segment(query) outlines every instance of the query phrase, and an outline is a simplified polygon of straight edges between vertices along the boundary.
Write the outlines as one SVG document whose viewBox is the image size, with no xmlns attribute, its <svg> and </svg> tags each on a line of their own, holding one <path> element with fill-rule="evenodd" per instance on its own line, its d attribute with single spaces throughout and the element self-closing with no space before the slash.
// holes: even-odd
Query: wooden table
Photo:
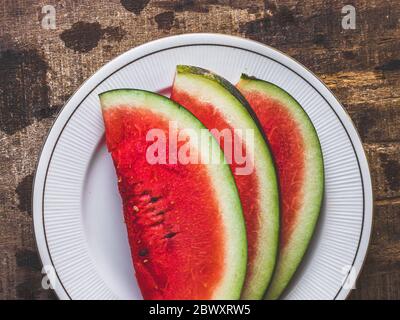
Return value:
<svg viewBox="0 0 400 320">
<path fill-rule="evenodd" d="M 356 30 L 344 30 L 341 25 L 342 16 L 341 9 L 348 1 L 310 0 L 306 1 L 188 0 L 184 1 L 152 0 L 3 0 L 0 10 L 0 93 L 0 298 L 15 299 L 41 299 L 56 298 L 52 291 L 41 289 L 41 264 L 36 251 L 32 224 L 31 187 L 34 170 L 43 140 L 62 106 L 82 82 L 108 61 L 132 47 L 167 35 L 191 32 L 214 32 L 238 35 L 268 44 L 291 55 L 321 77 L 342 102 L 357 126 L 370 162 L 375 194 L 375 207 L 374 226 L 370 248 L 364 269 L 350 298 L 357 299 L 400 299 L 400 13 L 400 2 L 395 0 L 349 0 L 356 8 Z M 56 11 L 56 29 L 44 29 L 42 7 L 53 4 Z"/>
</svg>

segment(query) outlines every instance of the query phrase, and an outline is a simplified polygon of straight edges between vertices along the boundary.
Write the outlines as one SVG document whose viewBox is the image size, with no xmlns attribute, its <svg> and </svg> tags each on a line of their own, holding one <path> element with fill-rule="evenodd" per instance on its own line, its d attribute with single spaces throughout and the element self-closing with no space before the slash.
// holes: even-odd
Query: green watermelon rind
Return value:
<svg viewBox="0 0 400 320">
<path fill-rule="evenodd" d="M 258 169 L 259 182 L 262 186 L 262 190 L 267 194 L 262 200 L 269 210 L 269 212 L 261 217 L 262 221 L 261 224 L 264 229 L 259 240 L 263 245 L 259 247 L 258 254 L 258 258 L 253 268 L 252 277 L 244 287 L 242 292 L 241 299 L 246 300 L 255 300 L 262 299 L 272 277 L 278 253 L 279 233 L 279 190 L 274 161 L 265 136 L 253 111 L 245 98 L 231 83 L 214 73 L 204 69 L 192 66 L 178 65 L 174 86 L 180 81 L 190 81 L 194 80 L 193 87 L 188 91 L 192 96 L 196 96 L 196 88 L 201 88 L 201 90 L 209 90 L 206 96 L 219 97 L 221 100 L 220 107 L 225 103 L 236 108 L 227 108 L 223 114 L 234 123 L 242 123 L 239 127 L 254 129 L 255 135 L 255 148 L 256 153 L 255 160 L 260 165 Z M 179 88 L 179 82 L 177 86 Z"/>
<path fill-rule="evenodd" d="M 220 160 L 219 164 L 211 164 L 207 165 L 216 195 L 219 200 L 219 204 L 224 207 L 221 208 L 223 223 L 226 227 L 225 233 L 227 238 L 226 242 L 228 246 L 226 250 L 227 255 L 225 263 L 226 269 L 220 284 L 217 286 L 212 299 L 234 300 L 239 299 L 245 278 L 247 259 L 247 243 L 244 219 L 236 185 L 231 171 L 229 165 L 224 163 L 223 153 L 219 151 Z M 176 121 L 180 127 L 195 130 L 202 130 L 206 129 L 203 124 L 186 109 L 180 105 L 161 95 L 149 91 L 132 89 L 118 89 L 105 92 L 99 95 L 101 104 L 103 111 L 113 108 L 117 108 L 124 107 L 146 109 L 168 120 Z M 213 146 L 207 150 L 220 150 L 216 140 L 211 135 L 209 141 Z"/>
<path fill-rule="evenodd" d="M 301 262 L 306 252 L 314 232 L 320 213 L 322 205 L 324 192 L 324 171 L 323 154 L 317 132 L 311 120 L 300 104 L 288 93 L 284 90 L 272 83 L 252 77 L 243 74 L 239 83 L 239 88 L 250 91 L 254 90 L 278 101 L 287 107 L 301 129 L 306 148 L 307 166 L 307 188 L 303 191 L 307 196 L 304 200 L 303 211 L 297 224 L 302 227 L 296 228 L 291 236 L 291 240 L 286 248 L 280 252 L 274 275 L 265 297 L 267 299 L 278 299 L 288 285 Z M 305 209 L 310 213 L 304 214 Z"/>
</svg>

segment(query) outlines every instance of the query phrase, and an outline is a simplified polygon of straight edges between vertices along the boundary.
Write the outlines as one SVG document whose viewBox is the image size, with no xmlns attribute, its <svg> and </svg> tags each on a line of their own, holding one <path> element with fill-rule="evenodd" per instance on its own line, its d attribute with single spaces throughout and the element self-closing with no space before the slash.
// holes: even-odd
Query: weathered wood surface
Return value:
<svg viewBox="0 0 400 320">
<path fill-rule="evenodd" d="M 32 177 L 43 140 L 55 118 L 57 112 L 83 81 L 108 61 L 132 47 L 163 36 L 191 32 L 214 32 L 238 35 L 257 40 L 275 47 L 291 55 L 320 76 L 345 106 L 358 128 L 370 162 L 376 202 L 374 224 L 371 245 L 364 269 L 351 298 L 400 299 L 400 14 L 400 1 L 356 0 L 349 1 L 357 10 L 356 30 L 342 30 L 341 25 L 341 8 L 349 2 L 317 0 L 304 1 L 286 0 L 282 1 L 210 0 L 97 0 L 3 0 L 0 9 L 0 257 L 0 298 L 16 299 L 55 298 L 52 292 L 41 289 L 41 265 L 36 253 L 30 201 Z M 42 7 L 48 4 L 56 7 L 56 30 L 44 30 L 41 25 Z"/>
</svg>

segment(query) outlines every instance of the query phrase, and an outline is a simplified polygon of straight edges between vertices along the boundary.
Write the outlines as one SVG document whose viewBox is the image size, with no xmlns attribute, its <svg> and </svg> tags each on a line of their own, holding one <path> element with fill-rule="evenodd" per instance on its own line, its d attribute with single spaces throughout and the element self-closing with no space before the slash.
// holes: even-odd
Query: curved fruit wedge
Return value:
<svg viewBox="0 0 400 320">
<path fill-rule="evenodd" d="M 178 66 L 171 97 L 190 111 L 212 132 L 219 142 L 232 169 L 242 205 L 246 223 L 248 246 L 248 260 L 246 280 L 241 297 L 243 299 L 262 299 L 273 272 L 276 259 L 279 235 L 279 198 L 276 173 L 270 152 L 260 129 L 249 112 L 250 108 L 247 102 L 236 88 L 227 81 L 209 71 L 189 66 Z M 245 155 L 246 161 L 234 156 L 232 150 L 228 150 L 236 141 L 243 146 L 230 148 Z M 223 135 L 223 139 L 219 139 L 224 131 L 230 133 L 233 141 L 225 143 L 230 138 Z"/>
<path fill-rule="evenodd" d="M 243 75 L 237 86 L 250 104 L 257 116 L 269 141 L 277 167 L 280 185 L 281 205 L 281 232 L 279 257 L 274 275 L 266 295 L 266 299 L 277 299 L 285 289 L 301 261 L 311 239 L 319 214 L 323 197 L 324 183 L 323 160 L 319 139 L 311 121 L 300 105 L 285 91 L 270 83 Z"/>
<path fill-rule="evenodd" d="M 246 235 L 241 206 L 232 174 L 228 165 L 223 163 L 223 155 L 215 140 L 198 120 L 190 113 L 179 105 L 165 97 L 141 90 L 115 90 L 101 94 L 100 97 L 106 131 L 107 146 L 112 155 L 118 177 L 119 189 L 123 202 L 123 207 L 133 262 L 141 291 L 145 299 L 238 299 L 243 285 L 246 268 Z M 175 139 L 179 139 L 175 149 L 191 156 L 197 155 L 201 162 L 183 164 L 170 152 Z M 215 164 L 207 164 L 210 149 L 220 161 Z M 202 147 L 193 141 L 206 131 L 208 139 L 202 140 Z"/>
</svg>

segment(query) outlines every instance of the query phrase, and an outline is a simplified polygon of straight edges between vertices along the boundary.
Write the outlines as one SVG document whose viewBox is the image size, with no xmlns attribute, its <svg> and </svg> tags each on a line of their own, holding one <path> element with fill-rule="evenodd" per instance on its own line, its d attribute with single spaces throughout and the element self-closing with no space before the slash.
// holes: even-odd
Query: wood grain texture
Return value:
<svg viewBox="0 0 400 320">
<path fill-rule="evenodd" d="M 308 1 L 182 0 L 67 0 L 53 1 L 57 13 L 56 30 L 45 30 L 41 27 L 42 7 L 52 3 L 46 0 L 4 0 L 0 6 L 0 250 L 0 299 L 55 299 L 54 294 L 41 288 L 41 264 L 36 252 L 32 225 L 31 200 L 31 185 L 37 160 L 43 140 L 52 124 L 58 111 L 83 81 L 108 61 L 129 49 L 145 42 L 169 35 L 191 32 L 214 32 L 238 35 L 259 41 L 277 48 L 292 56 L 318 75 L 338 97 L 349 113 L 359 131 L 370 163 L 376 202 L 373 233 L 369 253 L 356 289 L 351 295 L 351 299 L 400 299 L 400 19 L 400 1 L 362 0 L 342 1 L 312 0 Z M 356 30 L 342 30 L 341 25 L 341 8 L 350 2 L 357 10 Z"/>
</svg>

